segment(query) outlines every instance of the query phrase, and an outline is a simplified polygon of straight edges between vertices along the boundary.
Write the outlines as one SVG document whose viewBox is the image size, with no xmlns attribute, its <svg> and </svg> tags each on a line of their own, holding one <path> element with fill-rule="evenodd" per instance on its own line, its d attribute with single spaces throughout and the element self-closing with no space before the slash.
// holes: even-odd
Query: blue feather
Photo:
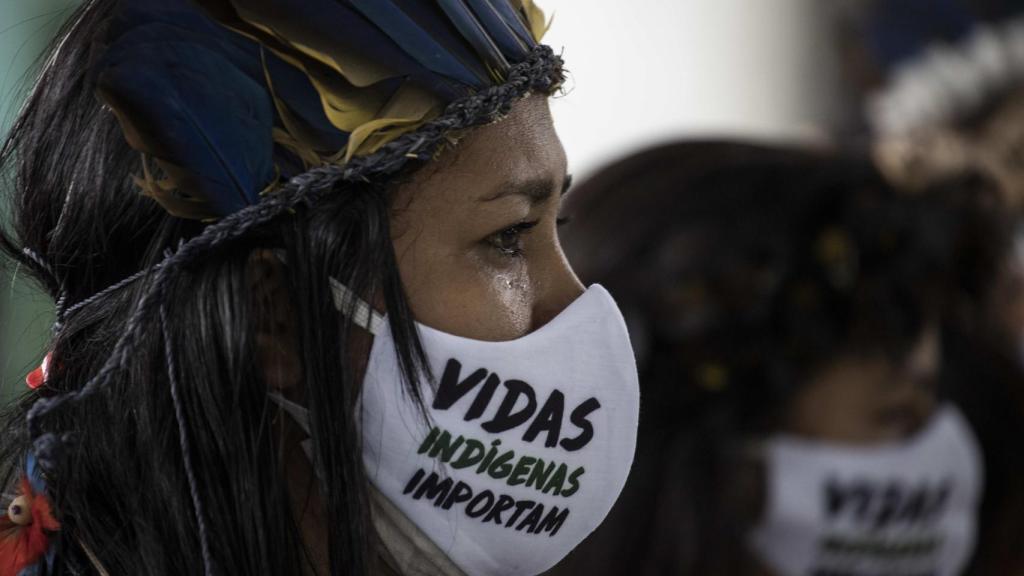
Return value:
<svg viewBox="0 0 1024 576">
<path fill-rule="evenodd" d="M 378 16 L 376 21 L 392 30 L 389 34 L 401 34 L 401 28 L 390 26 L 390 22 L 411 21 L 424 33 L 428 33 L 440 47 L 443 53 L 471 71 L 475 79 L 471 86 L 475 88 L 483 87 L 490 83 L 490 75 L 470 45 L 443 11 L 439 10 L 436 3 L 419 0 L 350 0 L 357 9 L 375 12 Z"/>
<path fill-rule="evenodd" d="M 395 2 L 391 0 L 349 0 L 351 5 L 382 30 L 400 47 L 423 66 L 434 72 L 457 80 L 468 86 L 477 87 L 487 84 L 488 76 L 479 63 L 469 58 L 460 58 L 459 54 L 453 52 L 454 47 L 450 43 L 443 45 L 437 39 L 443 35 L 443 28 L 423 27 Z"/>
<path fill-rule="evenodd" d="M 274 93 L 282 104 L 290 110 L 295 120 L 300 121 L 305 128 L 304 132 L 313 138 L 312 144 L 316 150 L 333 154 L 344 148 L 348 140 L 348 134 L 337 129 L 326 116 L 320 96 L 306 74 L 281 59 L 270 51 L 266 49 L 263 54 L 267 69 L 273 83 Z M 278 126 L 283 127 L 283 123 L 278 120 Z"/>
<path fill-rule="evenodd" d="M 179 168 L 189 175 L 191 187 L 180 191 L 201 204 L 197 208 L 208 217 L 227 215 L 259 200 L 257 194 L 274 179 L 272 132 L 273 108 L 267 92 L 220 53 L 194 43 L 164 41 L 158 43 L 126 42 L 113 45 L 100 63 L 99 92 L 120 115 L 133 146 L 152 157 Z M 171 199 L 157 198 L 168 206 Z"/>
<path fill-rule="evenodd" d="M 334 154 L 347 144 L 347 136 L 332 125 L 324 112 L 320 96 L 305 73 L 284 61 L 271 51 L 267 50 L 254 41 L 235 33 L 212 21 L 190 3 L 179 0 L 160 0 L 153 9 L 154 0 L 142 0 L 131 4 L 117 16 L 112 26 L 112 34 L 121 34 L 117 42 L 142 44 L 186 40 L 222 53 L 226 58 L 258 84 L 266 85 L 266 73 L 270 74 L 277 97 L 306 128 L 305 133 L 313 137 L 315 149 Z M 275 109 L 276 126 L 284 127 Z"/>
<path fill-rule="evenodd" d="M 183 3 L 179 0 L 161 0 L 157 4 L 150 0 L 138 0 L 127 5 L 112 22 L 111 35 L 121 50 L 130 50 L 132 46 L 151 45 L 155 46 L 182 41 L 194 43 L 220 53 L 253 81 L 267 90 L 266 77 L 270 76 L 278 102 L 290 114 L 292 126 L 299 124 L 306 144 L 321 153 L 332 155 L 345 148 L 349 134 L 337 130 L 330 122 L 324 112 L 320 96 L 306 74 L 252 40 L 229 30 L 211 20 L 190 3 Z M 278 170 L 284 175 L 293 175 L 302 170 L 291 169 L 296 159 L 284 150 L 276 147 L 274 155 Z M 275 125 L 284 129 L 284 123 L 275 105 Z"/>
<path fill-rule="evenodd" d="M 428 32 L 411 25 L 408 19 L 381 17 L 379 21 L 373 21 L 347 2 L 336 0 L 250 0 L 243 3 L 235 0 L 233 4 L 246 19 L 253 18 L 283 36 L 300 40 L 306 45 L 326 54 L 342 51 L 360 55 L 392 71 L 397 76 L 408 77 L 418 84 L 447 99 L 466 94 L 466 86 L 479 86 L 478 75 L 463 63 L 452 57 L 433 40 Z M 395 33 L 403 35 L 396 39 Z"/>
<path fill-rule="evenodd" d="M 308 168 L 303 161 L 290 150 L 280 145 L 275 145 L 274 155 L 275 159 L 275 166 L 283 180 L 288 180 L 308 170 Z"/>
<path fill-rule="evenodd" d="M 503 73 L 510 67 L 508 62 L 495 43 L 483 28 L 473 13 L 462 0 L 436 0 L 462 35 L 474 48 L 477 53 L 492 70 Z"/>
<path fill-rule="evenodd" d="M 26 458 L 26 469 L 25 473 L 34 493 L 45 493 L 45 482 L 37 461 L 33 453 L 29 452 Z"/>
<path fill-rule="evenodd" d="M 508 0 L 483 0 L 490 4 L 495 11 L 499 13 L 506 24 L 512 29 L 525 45 L 531 48 L 536 47 L 536 42 L 525 21 L 525 17 L 517 9 L 513 8 Z"/>
<path fill-rule="evenodd" d="M 517 61 L 525 58 L 533 43 L 528 44 L 523 40 L 501 14 L 497 11 L 489 0 L 466 0 L 469 6 L 493 41 L 500 49 L 507 59 Z"/>
</svg>

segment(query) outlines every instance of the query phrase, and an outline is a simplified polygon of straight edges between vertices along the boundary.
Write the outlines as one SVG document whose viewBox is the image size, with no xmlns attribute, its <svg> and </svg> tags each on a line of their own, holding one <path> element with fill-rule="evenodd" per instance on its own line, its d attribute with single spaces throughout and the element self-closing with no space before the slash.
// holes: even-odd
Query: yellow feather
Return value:
<svg viewBox="0 0 1024 576">
<path fill-rule="evenodd" d="M 355 53 L 346 52 L 340 49 L 324 52 L 287 38 L 277 33 L 269 22 L 262 22 L 233 2 L 243 27 L 231 25 L 232 30 L 259 43 L 293 66 L 305 73 L 320 96 L 324 112 L 331 124 L 342 131 L 351 133 L 345 150 L 333 151 L 316 150 L 310 144 L 311 139 L 284 104 L 271 92 L 285 130 L 274 129 L 274 141 L 292 151 L 309 167 L 330 163 L 346 163 L 353 157 L 373 153 L 392 140 L 417 128 L 441 112 L 443 105 L 436 97 L 407 83 L 393 92 L 380 85 L 382 81 L 396 77 L 394 72 Z M 548 28 L 543 11 L 530 0 L 518 0 L 533 35 L 538 41 Z"/>
<path fill-rule="evenodd" d="M 522 12 L 525 14 L 530 29 L 535 41 L 539 43 L 549 30 L 553 21 L 553 16 L 549 19 L 546 18 L 544 11 L 531 0 L 519 0 Z"/>
<path fill-rule="evenodd" d="M 358 129 L 378 120 L 386 120 L 373 125 L 386 127 L 396 121 L 403 124 L 406 118 L 396 118 L 383 110 L 397 95 L 378 83 L 395 76 L 384 69 L 356 56 L 347 56 L 344 68 L 332 55 L 324 54 L 304 45 L 290 41 L 277 35 L 269 28 L 257 23 L 249 22 L 256 30 L 249 36 L 271 50 L 289 64 L 303 71 L 307 76 L 320 96 L 324 112 L 331 124 L 340 130 L 351 133 Z M 302 135 L 288 129 L 297 142 L 303 142 Z M 350 144 L 344 158 L 351 158 L 353 148 Z M 431 103 L 432 107 L 440 104 L 436 101 Z M 361 134 L 360 143 L 366 137 Z M 423 111 L 421 106 L 417 113 Z"/>
<path fill-rule="evenodd" d="M 378 110 L 385 104 L 392 95 L 376 84 L 395 75 L 366 60 L 355 56 L 348 57 L 344 69 L 331 57 L 277 35 L 272 29 L 257 22 L 248 22 L 252 29 L 243 29 L 233 26 L 228 28 L 260 44 L 291 65 L 305 73 L 320 95 L 325 114 L 333 125 L 343 131 L 348 132 L 372 119 Z"/>
<path fill-rule="evenodd" d="M 303 141 L 293 136 L 286 130 L 276 127 L 272 131 L 273 141 L 287 149 L 297 156 L 302 161 L 305 168 L 308 169 L 321 166 L 326 163 L 323 156 Z"/>
<path fill-rule="evenodd" d="M 440 112 L 441 105 L 435 98 L 425 91 L 406 83 L 381 110 L 375 119 L 360 126 L 351 132 L 344 161 L 346 162 L 354 156 L 372 153 L 388 142 L 407 132 L 412 130 Z"/>
<path fill-rule="evenodd" d="M 339 51 L 333 51 L 329 54 L 317 50 L 313 48 L 286 38 L 276 33 L 272 28 L 255 21 L 247 19 L 245 21 L 259 31 L 274 38 L 279 43 L 293 48 L 301 54 L 331 68 L 355 86 L 363 87 L 370 86 L 386 79 L 394 77 L 395 73 L 371 60 L 362 57 L 357 54 Z M 265 39 L 250 35 L 251 38 L 266 44 Z M 285 58 L 291 63 L 296 64 L 295 58 Z M 286 54 L 280 54 L 283 58 Z"/>
<path fill-rule="evenodd" d="M 296 119 L 286 104 L 277 96 L 271 76 L 267 68 L 265 58 L 262 60 L 265 78 L 272 99 L 284 126 L 284 130 L 275 126 L 272 130 L 272 137 L 274 141 L 295 153 L 303 162 L 306 169 L 318 166 L 323 163 L 320 155 L 311 143 L 316 139 L 308 134 L 302 122 Z"/>
<path fill-rule="evenodd" d="M 332 125 L 345 132 L 350 132 L 379 116 L 380 112 L 394 95 L 393 89 L 383 85 L 364 88 L 354 87 L 346 84 L 342 78 L 331 74 L 321 74 L 311 68 L 306 73 L 320 96 L 324 112 Z"/>
<path fill-rule="evenodd" d="M 155 159 L 157 165 L 167 178 L 157 179 L 149 168 L 149 159 L 144 155 L 142 161 L 143 176 L 134 178 L 136 184 L 140 187 L 142 194 L 154 199 L 169 213 L 174 216 L 187 219 L 206 220 L 217 216 L 209 208 L 207 202 L 182 193 L 183 188 L 187 190 L 192 179 L 186 171 L 169 162 Z"/>
</svg>

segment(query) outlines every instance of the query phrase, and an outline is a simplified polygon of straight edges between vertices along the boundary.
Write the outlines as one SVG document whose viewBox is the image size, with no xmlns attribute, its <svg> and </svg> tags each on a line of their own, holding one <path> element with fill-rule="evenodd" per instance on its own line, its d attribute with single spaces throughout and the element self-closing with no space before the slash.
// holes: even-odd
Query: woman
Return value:
<svg viewBox="0 0 1024 576">
<path fill-rule="evenodd" d="M 969 166 L 998 182 L 1004 203 L 1017 215 L 1018 227 L 1024 205 L 1024 133 L 1020 128 L 1024 114 L 1024 4 L 1014 0 L 884 0 L 867 3 L 852 12 L 844 48 L 850 64 L 849 71 L 863 98 L 864 119 L 872 137 L 876 160 L 890 178 L 917 187 Z M 1012 251 L 989 300 L 991 320 L 1008 334 L 1009 353 L 1024 362 L 1024 300 L 1020 297 L 1024 274 L 1024 251 Z M 1015 233 L 1020 243 L 1022 227 Z"/>
<path fill-rule="evenodd" d="M 1 574 L 538 574 L 554 564 L 600 523 L 620 490 L 631 462 L 637 417 L 636 373 L 622 319 L 603 288 L 583 289 L 561 253 L 555 229 L 561 193 L 568 185 L 564 153 L 554 132 L 545 98 L 561 84 L 561 61 L 538 42 L 544 19 L 531 2 L 457 2 L 91 0 L 78 10 L 59 39 L 3 150 L 4 173 L 11 173 L 11 222 L 4 248 L 35 274 L 57 302 L 57 323 L 46 363 L 28 379 L 31 389 L 7 417 L 2 443 L 2 484 L 14 493 L 0 541 Z"/>
<path fill-rule="evenodd" d="M 986 356 L 997 356 L 982 365 L 1024 362 L 1024 246 L 1021 222 L 1024 205 L 1024 134 L 1021 130 L 1024 106 L 1024 5 L 1015 0 L 886 0 L 864 4 L 854 12 L 845 46 L 864 101 L 864 117 L 874 142 L 874 157 L 890 178 L 916 188 L 967 167 L 981 171 L 998 183 L 1003 203 L 1015 218 L 1014 245 L 985 298 L 988 321 L 1002 335 L 986 346 Z M 1006 540 L 979 559 L 981 570 L 1001 574 L 1010 566 L 1024 565 L 1024 539 L 1011 520 L 999 539 Z M 984 426 L 985 443 L 1004 465 L 1019 468 L 1013 436 L 998 427 L 989 430 Z M 1018 416 L 1022 405 L 1021 389 L 1009 388 L 988 401 L 981 413 L 996 407 L 1002 413 L 1016 403 Z M 1005 505 L 1011 515 L 1020 515 L 1024 504 Z M 984 416 L 978 423 L 998 421 Z"/>
<path fill-rule="evenodd" d="M 641 367 L 643 417 L 637 460 L 626 489 L 606 523 L 559 567 L 559 574 L 719 574 L 783 576 L 909 574 L 957 575 L 967 564 L 978 540 L 975 525 L 985 472 L 974 431 L 950 402 L 942 368 L 950 325 L 969 315 L 1002 245 L 999 219 L 971 199 L 994 196 L 985 184 L 969 178 L 925 194 L 907 195 L 888 185 L 869 162 L 827 154 L 726 142 L 689 142 L 655 148 L 616 162 L 573 190 L 564 209 L 571 222 L 562 232 L 566 251 L 584 279 L 604 283 L 622 304 Z M 995 366 L 985 366 L 968 377 L 966 395 L 983 395 Z M 988 517 L 981 518 L 981 535 L 988 536 Z"/>
</svg>

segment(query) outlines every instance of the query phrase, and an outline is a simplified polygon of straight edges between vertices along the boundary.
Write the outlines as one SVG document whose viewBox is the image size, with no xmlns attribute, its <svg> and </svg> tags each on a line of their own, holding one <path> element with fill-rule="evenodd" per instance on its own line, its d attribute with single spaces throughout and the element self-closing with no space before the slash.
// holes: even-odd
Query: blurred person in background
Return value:
<svg viewBox="0 0 1024 576">
<path fill-rule="evenodd" d="M 998 183 L 1005 204 L 1017 217 L 1016 250 L 1012 251 L 989 298 L 990 320 L 1012 336 L 1012 349 L 1006 352 L 1024 360 L 1024 136 L 1024 0 L 866 0 L 851 12 L 843 35 L 848 73 L 863 95 L 863 116 L 870 134 L 879 166 L 889 177 L 913 188 L 967 169 L 979 170 Z"/>
<path fill-rule="evenodd" d="M 694 142 L 658 147 L 612 164 L 570 192 L 564 211 L 563 246 L 582 278 L 606 284 L 622 305 L 640 366 L 642 392 L 641 429 L 637 458 L 626 489 L 606 523 L 557 568 L 556 574 L 655 574 L 809 576 L 949 576 L 964 573 L 999 531 L 1019 529 L 994 512 L 1024 486 L 986 485 L 988 446 L 980 445 L 963 397 L 991 404 L 987 388 L 1006 378 L 1019 378 L 1014 365 L 989 364 L 982 351 L 957 350 L 955 357 L 977 359 L 972 367 L 948 368 L 950 335 L 972 330 L 979 294 L 984 292 L 1006 245 L 995 192 L 985 179 L 967 176 L 913 195 L 891 186 L 868 159 L 726 142 Z M 986 428 L 1020 439 L 1021 426 L 1004 412 L 988 410 Z M 980 347 L 990 341 L 960 338 Z"/>
<path fill-rule="evenodd" d="M 990 326 L 966 336 L 973 341 L 1001 332 L 991 345 L 981 346 L 990 357 L 988 365 L 1010 362 L 1024 363 L 1024 3 L 1020 0 L 868 0 L 852 11 L 844 37 L 849 73 L 863 94 L 863 116 L 873 142 L 875 160 L 889 178 L 908 188 L 920 188 L 964 170 L 979 170 L 998 184 L 1001 200 L 1014 221 L 1013 248 L 999 267 L 997 277 L 983 296 L 984 306 L 978 318 Z M 1024 469 L 1024 460 L 1016 446 L 1017 439 L 983 425 L 984 444 L 990 446 L 990 467 L 1008 470 Z M 994 547 L 1010 555 L 1004 559 L 994 552 L 979 560 L 995 566 L 1019 565 L 1024 557 L 1024 535 L 1004 531 L 1005 542 Z M 976 421 L 985 423 L 985 410 L 1002 410 L 999 399 L 1017 406 L 1016 418 L 1024 420 L 1024 391 L 1011 387 L 995 393 L 988 401 L 975 403 Z M 1016 504 L 1008 514 L 1015 514 L 1022 504 Z M 952 346 L 954 353 L 970 346 Z"/>
</svg>

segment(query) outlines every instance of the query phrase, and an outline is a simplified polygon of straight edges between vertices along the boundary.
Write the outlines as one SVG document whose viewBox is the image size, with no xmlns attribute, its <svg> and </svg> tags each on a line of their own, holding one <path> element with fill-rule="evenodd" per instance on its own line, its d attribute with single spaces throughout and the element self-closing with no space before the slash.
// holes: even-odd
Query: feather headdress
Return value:
<svg viewBox="0 0 1024 576">
<path fill-rule="evenodd" d="M 527 59 L 546 27 L 542 12 L 527 0 L 122 0 L 111 23 L 107 49 L 97 68 L 98 93 L 118 117 L 129 144 L 143 156 L 139 182 L 144 191 L 177 217 L 215 220 L 255 203 L 283 180 L 319 166 L 344 164 L 354 157 L 374 153 L 384 145 L 437 117 L 449 103 L 504 82 L 512 66 Z"/>
</svg>

